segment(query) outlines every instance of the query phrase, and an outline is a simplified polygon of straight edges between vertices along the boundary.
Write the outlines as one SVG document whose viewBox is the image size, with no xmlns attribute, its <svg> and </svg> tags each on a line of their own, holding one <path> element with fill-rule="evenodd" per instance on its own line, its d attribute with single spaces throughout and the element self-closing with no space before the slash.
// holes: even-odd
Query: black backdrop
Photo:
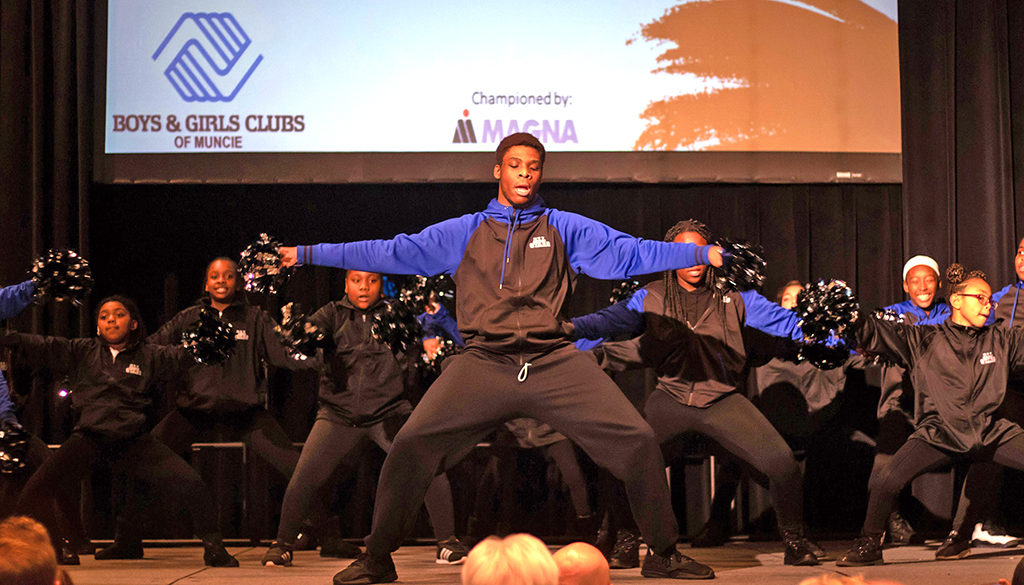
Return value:
<svg viewBox="0 0 1024 585">
<path fill-rule="evenodd" d="M 906 0 L 899 2 L 904 156 L 904 185 L 632 184 L 546 184 L 542 192 L 552 206 L 583 213 L 630 233 L 658 239 L 675 220 L 694 216 L 708 222 L 717 233 L 762 242 L 770 259 L 768 294 L 789 278 L 841 277 L 849 280 L 867 307 L 899 300 L 901 259 L 916 253 L 930 253 L 943 265 L 955 259 L 988 271 L 998 286 L 1013 278 L 1011 258 L 1024 227 L 1024 175 L 1021 171 L 1024 119 L 1019 113 L 1024 95 L 1024 6 L 1013 0 Z M 51 247 L 77 246 L 93 261 L 97 283 L 95 298 L 115 291 L 138 298 L 151 327 L 196 298 L 204 263 L 215 255 L 234 254 L 264 230 L 292 244 L 386 236 L 418 229 L 434 221 L 481 208 L 494 193 L 494 184 L 357 185 L 103 185 L 90 181 L 94 138 L 92 56 L 97 42 L 92 2 L 85 0 L 0 0 L 0 228 L 7 253 L 0 257 L 0 284 L 20 281 L 32 257 Z M 58 334 L 90 334 L 91 311 L 62 306 L 34 309 L 14 323 L 19 329 Z M 287 295 L 315 307 L 340 292 L 338 276 L 330 271 L 306 269 L 288 287 Z M 49 421 L 51 395 L 35 393 L 25 421 L 51 439 L 59 438 L 59 424 Z M 583 281 L 572 311 L 588 311 L 605 303 L 610 284 Z"/>
</svg>

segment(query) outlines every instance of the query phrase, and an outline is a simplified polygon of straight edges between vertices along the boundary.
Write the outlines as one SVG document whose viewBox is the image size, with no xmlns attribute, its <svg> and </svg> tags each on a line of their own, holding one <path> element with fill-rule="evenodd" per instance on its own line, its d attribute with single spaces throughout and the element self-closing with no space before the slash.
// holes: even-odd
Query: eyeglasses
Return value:
<svg viewBox="0 0 1024 585">
<path fill-rule="evenodd" d="M 990 297 L 986 295 L 982 294 L 958 293 L 961 296 L 973 297 L 973 298 L 977 299 L 979 303 L 983 306 L 989 306 L 993 304 Z"/>
</svg>

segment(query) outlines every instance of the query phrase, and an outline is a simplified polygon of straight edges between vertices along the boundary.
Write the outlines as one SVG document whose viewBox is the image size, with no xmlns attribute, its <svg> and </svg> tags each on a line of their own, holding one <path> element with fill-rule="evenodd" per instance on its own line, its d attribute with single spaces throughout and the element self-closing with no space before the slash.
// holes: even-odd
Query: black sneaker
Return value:
<svg viewBox="0 0 1024 585">
<path fill-rule="evenodd" d="M 277 566 L 292 566 L 293 547 L 285 543 L 275 540 L 262 559 L 261 564 L 266 567 Z"/>
<path fill-rule="evenodd" d="M 95 552 L 94 558 L 98 560 L 129 559 L 142 559 L 144 555 L 144 550 L 141 541 L 134 540 L 126 541 L 121 541 L 115 540 L 114 543 L 100 550 Z"/>
<path fill-rule="evenodd" d="M 367 553 L 362 553 L 346 568 L 334 576 L 333 581 L 334 585 L 354 583 L 355 584 L 367 584 L 392 582 L 397 580 L 397 573 L 390 555 L 386 555 L 382 557 L 374 557 Z"/>
<path fill-rule="evenodd" d="M 614 547 L 608 559 L 610 568 L 613 569 L 628 569 L 635 568 L 640 566 L 639 556 L 640 538 L 635 532 L 628 530 L 619 530 L 616 539 Z"/>
<path fill-rule="evenodd" d="M 462 564 L 469 552 L 469 548 L 457 538 L 453 536 L 448 539 L 437 544 L 435 564 L 445 564 L 449 565 Z"/>
<path fill-rule="evenodd" d="M 692 548 L 708 548 L 721 546 L 727 542 L 729 537 L 727 528 L 722 523 L 715 521 L 709 519 L 702 527 L 700 531 L 693 537 L 690 544 Z"/>
<path fill-rule="evenodd" d="M 972 539 L 961 535 L 954 529 L 947 537 L 936 551 L 935 556 L 937 560 L 954 560 L 963 558 L 969 555 L 972 543 Z"/>
<path fill-rule="evenodd" d="M 80 559 L 75 547 L 70 543 L 68 539 L 62 539 L 57 551 L 56 550 L 57 564 L 62 565 L 71 565 L 75 566 L 80 565 Z"/>
<path fill-rule="evenodd" d="M 658 555 L 648 549 L 641 571 L 642 576 L 652 578 L 687 579 L 714 579 L 714 571 L 708 566 L 700 563 L 676 550 L 669 556 Z"/>
<path fill-rule="evenodd" d="M 910 544 L 915 532 L 906 519 L 902 517 L 898 511 L 894 511 L 890 515 L 887 522 L 887 536 L 890 543 L 894 546 L 901 546 Z"/>
<path fill-rule="evenodd" d="M 808 540 L 803 536 L 802 531 L 797 531 L 783 530 L 782 534 L 784 545 L 784 565 L 803 566 L 819 565 L 819 560 L 811 548 Z"/>
<path fill-rule="evenodd" d="M 882 553 L 881 536 L 861 536 L 855 540 L 853 546 L 836 562 L 837 566 L 858 566 L 879 565 L 884 563 Z"/>
<path fill-rule="evenodd" d="M 833 556 L 830 554 L 817 543 L 807 538 L 804 538 L 805 543 L 810 549 L 813 555 L 820 561 L 827 561 L 834 560 Z"/>
<path fill-rule="evenodd" d="M 326 537 L 321 545 L 319 555 L 324 558 L 357 558 L 362 552 L 359 546 L 348 542 L 339 537 Z"/>
<path fill-rule="evenodd" d="M 238 567 L 239 563 L 237 559 L 228 553 L 222 543 L 216 543 L 204 542 L 204 565 L 212 567 Z"/>
</svg>

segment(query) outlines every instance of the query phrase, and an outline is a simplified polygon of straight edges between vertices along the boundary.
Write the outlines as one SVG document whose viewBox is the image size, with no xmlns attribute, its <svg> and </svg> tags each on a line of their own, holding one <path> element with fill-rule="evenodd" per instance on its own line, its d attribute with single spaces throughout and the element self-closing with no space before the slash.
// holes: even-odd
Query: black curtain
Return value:
<svg viewBox="0 0 1024 585">
<path fill-rule="evenodd" d="M 1024 6 L 1014 0 L 900 1 L 899 6 L 904 175 L 904 241 L 907 254 L 928 253 L 944 266 L 953 260 L 988 272 L 994 288 L 1015 281 L 1012 259 L 1024 230 L 1024 175 L 1021 170 L 1024 141 L 1024 115 L 1019 114 L 1024 98 Z"/>
</svg>

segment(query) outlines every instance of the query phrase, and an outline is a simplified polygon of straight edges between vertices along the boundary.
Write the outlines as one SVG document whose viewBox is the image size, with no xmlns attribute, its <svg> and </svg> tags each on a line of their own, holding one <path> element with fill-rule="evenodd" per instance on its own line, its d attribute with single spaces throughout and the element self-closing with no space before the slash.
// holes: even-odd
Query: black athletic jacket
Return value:
<svg viewBox="0 0 1024 585">
<path fill-rule="evenodd" d="M 29 364 L 70 376 L 71 388 L 71 403 L 76 419 L 75 430 L 92 432 L 111 440 L 132 438 L 147 430 L 147 411 L 154 401 L 153 383 L 172 379 L 195 362 L 182 346 L 168 347 L 139 343 L 125 349 L 113 357 L 108 345 L 100 338 L 70 339 L 13 333 L 0 337 L 0 344 L 18 347 Z"/>
<path fill-rule="evenodd" d="M 395 356 L 388 346 L 376 340 L 371 334 L 374 313 L 385 306 L 380 301 L 364 311 L 356 308 L 347 297 L 324 306 L 310 317 L 310 321 L 325 332 L 331 332 L 331 346 L 325 349 L 319 387 L 321 414 L 341 419 L 344 423 L 354 426 L 370 426 L 392 416 L 409 414 L 413 409 L 404 395 L 404 372 L 400 362 L 405 364 L 405 356 Z"/>
<path fill-rule="evenodd" d="M 236 344 L 227 360 L 217 365 L 194 365 L 187 372 L 187 391 L 178 395 L 178 407 L 209 412 L 235 412 L 266 405 L 267 382 L 263 370 L 263 362 L 290 369 L 309 369 L 315 367 L 315 363 L 292 359 L 275 332 L 272 320 L 260 309 L 238 300 L 224 310 L 220 317 L 235 326 Z M 209 304 L 209 298 L 204 298 L 195 305 L 179 312 L 147 339 L 151 344 L 172 345 L 180 343 L 183 332 L 193 326 L 198 319 L 200 310 Z"/>
<path fill-rule="evenodd" d="M 1009 374 L 1024 370 L 1024 329 L 987 326 L 976 328 L 954 324 L 950 318 L 938 325 L 916 325 L 898 324 L 869 317 L 859 320 L 856 333 L 860 347 L 869 352 L 883 355 L 907 365 L 913 385 L 920 396 L 921 413 L 912 436 L 953 453 L 969 453 L 977 449 L 1001 444 L 1023 432 L 1020 426 L 993 415 L 1004 399 Z"/>
</svg>

